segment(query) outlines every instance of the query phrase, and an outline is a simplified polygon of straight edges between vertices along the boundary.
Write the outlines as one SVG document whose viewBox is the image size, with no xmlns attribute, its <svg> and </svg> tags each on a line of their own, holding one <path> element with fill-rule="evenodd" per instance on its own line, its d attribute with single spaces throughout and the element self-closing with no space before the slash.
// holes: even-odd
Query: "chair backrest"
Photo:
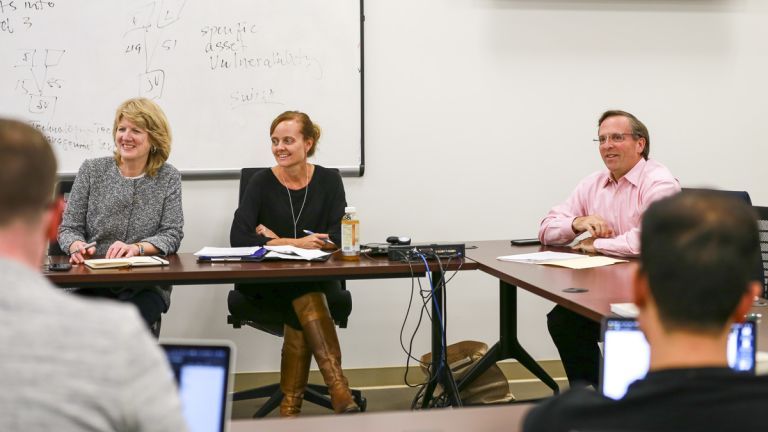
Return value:
<svg viewBox="0 0 768 432">
<path fill-rule="evenodd" d="M 690 191 L 707 191 L 711 192 L 720 193 L 734 198 L 739 199 L 751 206 L 752 204 L 750 196 L 748 192 L 744 191 L 721 190 L 719 189 L 695 188 L 683 188 L 682 190 L 683 192 Z"/>
<path fill-rule="evenodd" d="M 761 259 L 762 280 L 764 286 L 763 297 L 768 298 L 768 207 L 754 206 L 758 219 L 758 226 L 760 239 Z"/>
<path fill-rule="evenodd" d="M 758 216 L 761 221 L 759 224 L 761 244 L 761 260 L 755 264 L 755 278 L 763 284 L 763 297 L 768 298 L 768 282 L 766 268 L 766 254 L 768 254 L 768 214 L 759 215 L 761 207 L 754 207 L 758 213 Z M 751 206 L 752 204 L 749 194 L 745 191 L 738 191 L 711 189 L 683 188 L 683 191 L 710 191 L 724 194 L 743 201 Z"/>
<path fill-rule="evenodd" d="M 256 168 L 242 168 L 241 173 L 239 185 L 239 194 L 238 203 L 241 202 L 248 184 L 250 180 L 253 175 L 264 170 L 269 168 L 258 167 Z"/>
<path fill-rule="evenodd" d="M 65 209 L 66 207 L 66 201 L 67 201 L 73 185 L 74 181 L 70 180 L 57 182 L 56 191 L 56 197 L 60 196 L 64 197 L 65 203 Z M 67 254 L 63 251 L 62 251 L 57 241 L 53 241 L 49 242 L 48 249 L 48 255 L 55 256 L 60 256 Z"/>
</svg>

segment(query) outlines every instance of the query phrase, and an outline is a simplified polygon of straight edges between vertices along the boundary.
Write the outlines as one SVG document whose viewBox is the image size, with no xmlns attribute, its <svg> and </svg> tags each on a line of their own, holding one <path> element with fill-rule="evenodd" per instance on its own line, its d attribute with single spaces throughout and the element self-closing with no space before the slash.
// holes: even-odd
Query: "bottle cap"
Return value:
<svg viewBox="0 0 768 432">
<path fill-rule="evenodd" d="M 356 207 L 348 206 L 350 207 L 345 207 L 345 213 L 356 213 Z"/>
</svg>

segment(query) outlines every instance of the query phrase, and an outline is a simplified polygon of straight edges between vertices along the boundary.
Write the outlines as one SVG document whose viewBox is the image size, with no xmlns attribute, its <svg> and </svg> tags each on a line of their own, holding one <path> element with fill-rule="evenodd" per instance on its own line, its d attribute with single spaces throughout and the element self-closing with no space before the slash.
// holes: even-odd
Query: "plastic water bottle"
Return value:
<svg viewBox="0 0 768 432">
<path fill-rule="evenodd" d="M 342 258 L 346 260 L 359 260 L 360 252 L 360 246 L 359 239 L 360 235 L 359 230 L 359 220 L 357 219 L 356 208 L 354 207 L 345 207 L 345 214 L 342 219 L 341 224 L 341 244 Z"/>
</svg>

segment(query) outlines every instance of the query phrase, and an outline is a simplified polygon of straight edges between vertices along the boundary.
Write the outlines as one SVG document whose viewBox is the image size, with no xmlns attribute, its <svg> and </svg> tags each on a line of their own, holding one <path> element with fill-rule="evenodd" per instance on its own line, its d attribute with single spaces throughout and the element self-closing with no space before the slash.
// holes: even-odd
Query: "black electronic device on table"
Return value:
<svg viewBox="0 0 768 432">
<path fill-rule="evenodd" d="M 52 264 L 48 264 L 48 270 L 51 271 L 68 271 L 72 268 L 71 264 L 67 263 L 50 263 Z"/>
<path fill-rule="evenodd" d="M 411 241 L 410 237 L 400 236 L 390 236 L 386 238 L 386 243 L 372 243 L 361 245 L 367 254 L 372 255 L 388 255 L 389 247 L 393 245 L 410 245 Z"/>
<path fill-rule="evenodd" d="M 411 245 L 391 245 L 388 249 L 388 257 L 390 261 L 408 261 L 421 260 L 422 256 L 427 259 L 433 259 L 437 258 L 442 259 L 463 258 L 465 255 L 465 244 L 461 243 L 420 243 Z"/>
<path fill-rule="evenodd" d="M 542 244 L 538 238 L 525 238 L 523 239 L 514 239 L 510 241 L 511 245 L 516 246 L 521 246 L 538 245 Z"/>
</svg>

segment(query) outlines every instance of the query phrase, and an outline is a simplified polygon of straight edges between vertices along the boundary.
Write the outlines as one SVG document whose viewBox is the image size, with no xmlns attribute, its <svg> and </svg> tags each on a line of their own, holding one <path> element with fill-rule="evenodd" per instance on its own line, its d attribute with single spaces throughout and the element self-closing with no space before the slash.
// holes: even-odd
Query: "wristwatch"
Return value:
<svg viewBox="0 0 768 432">
<path fill-rule="evenodd" d="M 144 246 L 140 243 L 136 243 L 134 244 L 138 247 L 139 253 L 137 253 L 141 256 L 143 256 L 145 253 Z"/>
</svg>

